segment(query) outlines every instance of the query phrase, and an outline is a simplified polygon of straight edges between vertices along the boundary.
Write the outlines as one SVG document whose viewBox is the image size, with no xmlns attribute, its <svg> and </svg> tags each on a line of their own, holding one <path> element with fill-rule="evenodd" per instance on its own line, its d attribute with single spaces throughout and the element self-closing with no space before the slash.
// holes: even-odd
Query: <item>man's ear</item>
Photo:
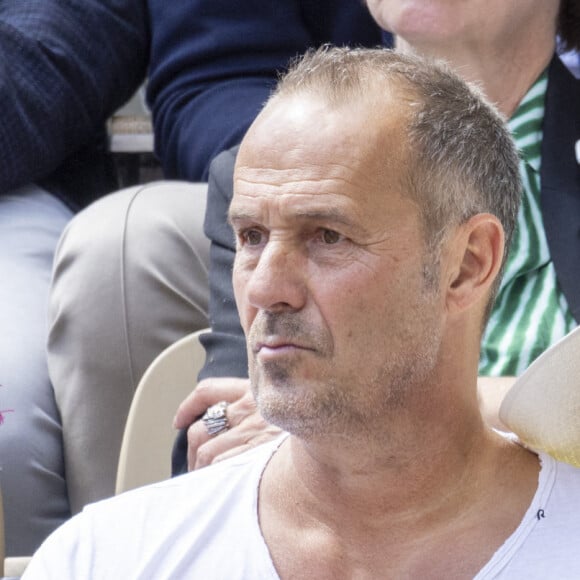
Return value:
<svg viewBox="0 0 580 580">
<path fill-rule="evenodd" d="M 500 270 L 503 257 L 505 239 L 503 227 L 497 217 L 491 214 L 483 213 L 474 216 L 459 227 L 449 246 L 449 274 L 448 278 L 446 303 L 449 311 L 457 311 L 464 310 L 479 302 L 486 305 L 489 296 L 489 292 Z"/>
</svg>

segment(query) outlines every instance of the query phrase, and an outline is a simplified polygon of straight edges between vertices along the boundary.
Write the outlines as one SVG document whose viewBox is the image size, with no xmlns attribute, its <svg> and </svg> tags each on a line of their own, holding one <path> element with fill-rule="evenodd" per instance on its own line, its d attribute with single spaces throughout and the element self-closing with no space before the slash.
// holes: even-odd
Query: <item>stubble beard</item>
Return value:
<svg viewBox="0 0 580 580">
<path fill-rule="evenodd" d="M 420 315 L 421 331 L 404 337 L 405 348 L 396 354 L 385 352 L 385 357 L 374 376 L 362 383 L 360 376 L 351 373 L 345 382 L 328 372 L 300 384 L 299 362 L 270 363 L 258 367 L 253 360 L 252 389 L 260 412 L 267 421 L 305 440 L 329 436 L 360 437 L 368 440 L 386 436 L 392 433 L 394 423 L 406 412 L 411 397 L 429 397 L 430 378 L 438 359 L 441 337 L 435 324 L 431 324 Z"/>
<path fill-rule="evenodd" d="M 423 272 L 423 288 L 402 324 L 392 331 L 399 338 L 395 349 L 387 341 L 383 347 L 384 359 L 380 364 L 370 355 L 365 366 L 365 348 L 361 348 L 358 369 L 377 367 L 377 372 L 367 379 L 364 373 L 348 372 L 344 378 L 335 374 L 333 365 L 324 365 L 316 378 L 300 379 L 300 359 L 258 365 L 255 355 L 250 354 L 250 375 L 253 394 L 262 416 L 271 423 L 303 439 L 311 439 L 332 434 L 349 437 L 355 435 L 370 439 L 393 433 L 391 426 L 409 407 L 411 398 L 428 400 L 432 390 L 433 371 L 438 363 L 442 338 L 442 331 L 437 315 L 439 260 L 431 256 Z M 274 333 L 278 332 L 289 337 L 309 337 L 310 343 L 320 346 L 315 356 L 332 361 L 335 350 L 333 340 L 329 333 L 313 327 L 298 314 L 266 315 L 252 330 Z"/>
</svg>

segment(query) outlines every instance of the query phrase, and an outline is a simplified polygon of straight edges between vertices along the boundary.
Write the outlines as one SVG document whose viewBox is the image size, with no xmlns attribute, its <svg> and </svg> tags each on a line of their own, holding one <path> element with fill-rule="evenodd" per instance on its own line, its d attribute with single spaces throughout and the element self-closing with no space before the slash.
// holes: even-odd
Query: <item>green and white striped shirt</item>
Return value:
<svg viewBox="0 0 580 580">
<path fill-rule="evenodd" d="M 520 153 L 520 171 L 524 186 L 521 206 L 501 286 L 483 340 L 479 371 L 481 375 L 496 376 L 519 375 L 548 347 L 573 329 L 576 325 L 564 296 L 558 284 L 544 229 L 540 205 L 540 179 L 542 124 L 548 73 L 544 72 L 529 90 L 508 124 Z"/>
</svg>

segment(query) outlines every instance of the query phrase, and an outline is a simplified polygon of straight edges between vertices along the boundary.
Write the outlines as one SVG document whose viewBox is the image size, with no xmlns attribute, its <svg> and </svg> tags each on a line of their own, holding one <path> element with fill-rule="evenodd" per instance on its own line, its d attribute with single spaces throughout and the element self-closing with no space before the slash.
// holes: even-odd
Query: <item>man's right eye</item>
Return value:
<svg viewBox="0 0 580 580">
<path fill-rule="evenodd" d="M 240 236 L 243 243 L 250 246 L 255 246 L 260 245 L 263 239 L 263 232 L 257 229 L 249 229 L 241 232 Z"/>
</svg>

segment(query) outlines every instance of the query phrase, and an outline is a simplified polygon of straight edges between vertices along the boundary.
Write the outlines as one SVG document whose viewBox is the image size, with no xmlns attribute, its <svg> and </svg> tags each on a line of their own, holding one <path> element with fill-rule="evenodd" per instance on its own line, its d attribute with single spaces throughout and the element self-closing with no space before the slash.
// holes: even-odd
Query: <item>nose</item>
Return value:
<svg viewBox="0 0 580 580">
<path fill-rule="evenodd" d="M 307 259 L 297 246 L 290 242 L 280 241 L 269 241 L 266 245 L 253 269 L 248 274 L 246 289 L 246 297 L 249 303 L 255 308 L 272 312 L 289 311 L 297 311 L 303 308 L 306 301 L 306 285 Z"/>
</svg>

